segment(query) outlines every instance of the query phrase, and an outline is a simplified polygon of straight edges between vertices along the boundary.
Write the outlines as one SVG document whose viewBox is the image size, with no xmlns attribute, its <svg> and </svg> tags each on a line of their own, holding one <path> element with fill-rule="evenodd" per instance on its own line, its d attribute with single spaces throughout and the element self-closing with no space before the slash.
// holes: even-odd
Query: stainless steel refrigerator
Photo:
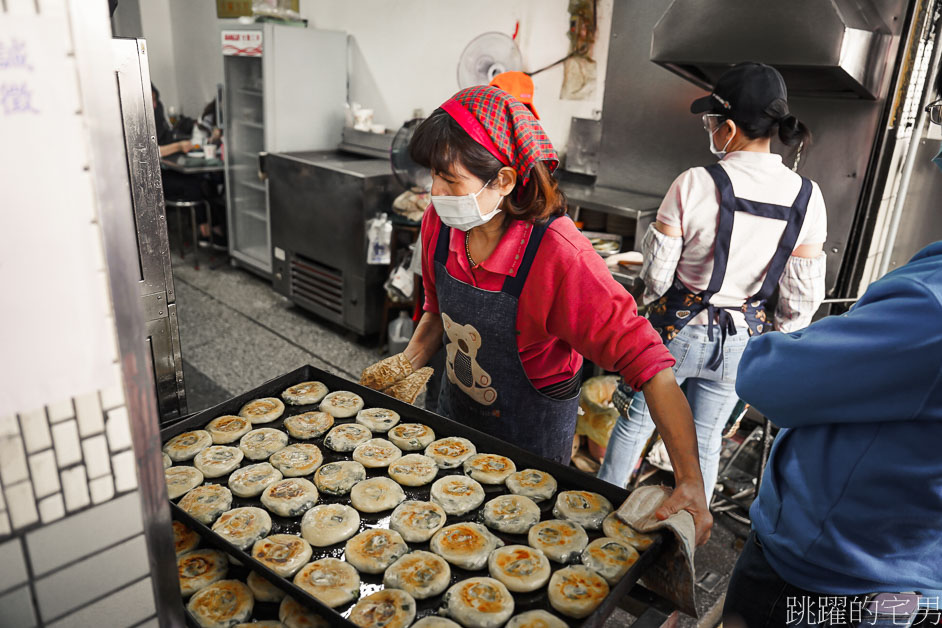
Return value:
<svg viewBox="0 0 942 628">
<path fill-rule="evenodd" d="M 259 153 L 333 149 L 340 143 L 347 95 L 347 35 L 341 32 L 274 24 L 243 24 L 225 21 L 221 27 L 221 43 L 224 62 L 224 93 L 223 114 L 227 199 L 229 253 L 236 263 L 267 278 L 271 276 L 272 260 L 270 218 L 266 182 L 259 174 Z"/>
</svg>

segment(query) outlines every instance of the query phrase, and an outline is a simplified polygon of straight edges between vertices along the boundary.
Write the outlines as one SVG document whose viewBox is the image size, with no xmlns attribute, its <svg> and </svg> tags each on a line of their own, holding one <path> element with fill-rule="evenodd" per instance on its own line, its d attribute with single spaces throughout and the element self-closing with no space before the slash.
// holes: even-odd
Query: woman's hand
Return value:
<svg viewBox="0 0 942 628">
<path fill-rule="evenodd" d="M 661 505 L 656 514 L 662 520 L 681 510 L 687 510 L 694 518 L 698 546 L 706 543 L 710 536 L 713 520 L 706 502 L 705 490 L 700 467 L 696 432 L 690 407 L 678 385 L 671 369 L 664 369 L 643 385 L 642 389 L 656 427 L 666 447 L 674 469 L 676 486 L 671 496 Z"/>
</svg>

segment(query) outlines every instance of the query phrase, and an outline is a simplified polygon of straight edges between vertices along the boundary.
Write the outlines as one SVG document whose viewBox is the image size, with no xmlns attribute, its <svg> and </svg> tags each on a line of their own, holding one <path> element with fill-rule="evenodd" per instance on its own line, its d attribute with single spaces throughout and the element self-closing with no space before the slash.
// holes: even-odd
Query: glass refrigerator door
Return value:
<svg viewBox="0 0 942 628">
<path fill-rule="evenodd" d="M 228 107 L 226 113 L 228 191 L 230 203 L 230 246 L 233 256 L 263 272 L 271 273 L 268 213 L 266 203 L 266 183 L 258 178 L 258 155 L 265 147 L 262 64 L 262 57 L 225 56 L 224 60 Z"/>
</svg>

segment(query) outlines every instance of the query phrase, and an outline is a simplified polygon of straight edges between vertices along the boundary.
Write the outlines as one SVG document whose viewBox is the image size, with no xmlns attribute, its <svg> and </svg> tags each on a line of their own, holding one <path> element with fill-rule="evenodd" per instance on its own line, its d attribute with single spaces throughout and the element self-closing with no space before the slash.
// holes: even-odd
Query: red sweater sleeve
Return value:
<svg viewBox="0 0 942 628">
<path fill-rule="evenodd" d="M 440 313 L 435 282 L 434 250 L 442 224 L 431 204 L 426 210 L 421 224 L 422 277 L 425 296 L 424 311 L 436 314 Z"/>
<path fill-rule="evenodd" d="M 603 259 L 591 249 L 576 251 L 566 271 L 558 280 L 547 322 L 548 331 L 569 343 L 578 352 L 603 368 L 620 373 L 636 391 L 657 373 L 674 365 L 675 361 L 647 319 L 638 315 L 636 302 L 626 289 L 614 280 Z"/>
</svg>

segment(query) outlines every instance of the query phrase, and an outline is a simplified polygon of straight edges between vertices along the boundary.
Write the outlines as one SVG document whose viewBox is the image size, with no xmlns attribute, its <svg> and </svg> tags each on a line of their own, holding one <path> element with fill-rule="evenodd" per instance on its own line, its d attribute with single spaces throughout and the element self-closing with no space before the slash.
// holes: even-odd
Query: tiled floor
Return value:
<svg viewBox="0 0 942 628">
<path fill-rule="evenodd" d="M 175 256 L 173 267 L 189 410 L 193 412 L 250 389 L 270 379 L 307 364 L 356 380 L 363 368 L 381 357 L 375 348 L 360 341 L 355 335 L 319 320 L 274 292 L 268 283 L 251 273 L 226 265 L 212 270 L 204 263 L 199 271 Z"/>
<path fill-rule="evenodd" d="M 189 411 L 193 412 L 206 408 L 305 364 L 309 364 L 354 380 L 358 379 L 362 369 L 381 357 L 377 350 L 352 334 L 316 318 L 273 291 L 267 282 L 244 270 L 224 265 L 211 270 L 204 262 L 199 271 L 193 269 L 191 257 L 185 263 L 175 256 L 173 263 Z M 697 576 L 712 572 L 722 576 L 719 584 L 712 592 L 698 589 L 698 606 L 702 615 L 715 604 L 725 590 L 726 581 L 739 552 L 736 538 L 720 520 L 715 527 L 711 541 L 696 553 Z M 632 622 L 632 617 L 619 608 L 606 623 L 606 628 L 625 626 Z M 682 617 L 679 626 L 691 627 L 698 625 L 694 619 Z"/>
</svg>

